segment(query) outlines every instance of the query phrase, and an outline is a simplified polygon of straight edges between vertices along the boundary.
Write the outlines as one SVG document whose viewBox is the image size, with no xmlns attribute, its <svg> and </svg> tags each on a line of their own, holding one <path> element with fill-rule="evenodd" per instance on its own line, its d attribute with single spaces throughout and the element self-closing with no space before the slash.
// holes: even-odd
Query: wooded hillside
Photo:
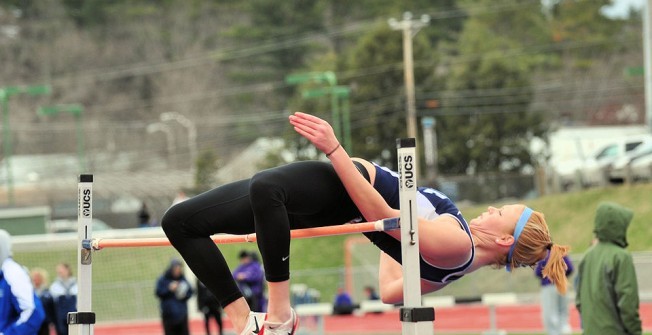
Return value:
<svg viewBox="0 0 652 335">
<path fill-rule="evenodd" d="M 144 169 L 159 165 L 186 169 L 193 166 L 190 147 L 226 159 L 260 136 L 286 136 L 297 150 L 303 145 L 287 126 L 286 116 L 293 110 L 302 109 L 331 119 L 331 106 L 329 97 L 302 98 L 304 91 L 324 87 L 325 83 L 287 84 L 288 74 L 333 71 L 339 85 L 348 86 L 351 119 L 352 153 L 393 166 L 394 139 L 406 135 L 402 32 L 392 30 L 386 21 L 390 18 L 402 19 L 403 12 L 410 9 L 417 20 L 423 13 L 430 16 L 429 24 L 413 35 L 418 116 L 436 116 L 439 147 L 439 170 L 444 174 L 519 171 L 543 159 L 528 151 L 529 140 L 563 124 L 634 124 L 643 122 L 643 94 L 641 21 L 638 14 L 627 20 L 606 18 L 600 11 L 610 0 L 583 1 L 561 0 L 546 8 L 538 0 L 466 1 L 384 1 L 296 0 L 200 1 L 0 0 L 0 87 L 49 84 L 53 92 L 47 96 L 12 95 L 8 104 L 14 155 L 76 152 L 75 118 L 70 112 L 44 116 L 36 114 L 40 106 L 75 103 L 83 106 L 81 122 L 88 160 L 101 153 L 131 153 L 129 169 Z M 161 122 L 161 113 L 178 112 L 197 126 L 196 144 L 189 143 L 186 129 L 173 121 L 164 121 L 173 142 L 167 143 L 165 132 L 151 125 Z"/>
</svg>

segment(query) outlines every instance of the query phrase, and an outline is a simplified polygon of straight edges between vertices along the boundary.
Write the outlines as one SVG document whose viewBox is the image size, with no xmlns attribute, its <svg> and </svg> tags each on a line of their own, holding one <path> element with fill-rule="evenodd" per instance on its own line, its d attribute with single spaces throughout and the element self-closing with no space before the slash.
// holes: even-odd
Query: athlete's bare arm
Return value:
<svg viewBox="0 0 652 335">
<path fill-rule="evenodd" d="M 323 152 L 328 153 L 332 152 L 329 157 L 340 179 L 346 188 L 347 192 L 366 220 L 371 221 L 392 217 L 398 217 L 400 212 L 390 207 L 382 197 L 364 177 L 359 173 L 352 160 L 344 149 L 339 147 L 339 143 L 333 132 L 332 128 L 326 121 L 311 115 L 303 113 L 296 113 L 290 117 L 290 121 L 297 132 L 312 142 L 317 148 Z"/>
<path fill-rule="evenodd" d="M 346 151 L 340 147 L 331 127 L 326 121 L 311 115 L 303 113 L 296 113 L 290 117 L 290 121 L 297 132 L 309 140 L 322 152 L 330 153 L 329 158 L 348 193 L 366 220 L 370 221 L 400 216 L 400 211 L 391 208 L 377 191 L 359 172 Z M 450 216 L 441 216 L 431 221 L 419 218 L 419 233 L 420 252 L 426 261 L 436 266 L 453 267 L 463 264 L 469 257 L 471 250 L 471 242 L 466 233 L 459 227 L 459 223 Z M 400 265 L 388 256 L 388 260 L 381 260 L 381 270 L 383 274 L 385 291 L 390 300 L 402 298 L 402 272 L 396 270 L 396 266 L 400 269 Z M 424 293 L 440 288 L 440 286 L 426 282 L 424 289 Z M 394 231 L 389 234 L 400 241 L 400 232 Z"/>
<path fill-rule="evenodd" d="M 385 303 L 391 304 L 400 303 L 403 301 L 403 282 L 402 269 L 401 265 L 388 255 L 381 251 L 379 267 L 379 289 L 381 300 Z M 429 282 L 430 281 L 421 280 L 421 294 L 424 294 L 436 291 L 446 286 L 446 284 L 441 284 Z"/>
</svg>

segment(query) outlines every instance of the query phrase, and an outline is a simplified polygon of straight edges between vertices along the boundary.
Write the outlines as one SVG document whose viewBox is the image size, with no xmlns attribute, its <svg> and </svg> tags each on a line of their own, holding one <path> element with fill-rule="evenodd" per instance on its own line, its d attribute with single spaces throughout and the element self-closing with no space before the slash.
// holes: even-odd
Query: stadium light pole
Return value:
<svg viewBox="0 0 652 335">
<path fill-rule="evenodd" d="M 9 116 L 9 98 L 14 95 L 21 94 L 26 94 L 34 96 L 50 94 L 51 90 L 51 87 L 47 85 L 37 85 L 33 86 L 28 86 L 20 87 L 16 86 L 0 88 L 0 102 L 2 106 L 3 122 L 3 133 L 4 155 L 5 167 L 6 171 L 8 203 L 11 207 L 15 204 L 13 184 L 13 173 L 11 165 L 11 157 L 13 153 L 13 149 Z"/>
<path fill-rule="evenodd" d="M 335 92 L 334 87 L 337 87 L 337 79 L 335 73 L 331 71 L 324 72 L 313 72 L 288 75 L 286 78 L 286 82 L 290 84 L 296 85 L 308 82 L 324 83 L 328 84 L 331 89 L 331 92 Z M 331 100 L 332 122 L 333 129 L 337 138 L 342 138 L 340 116 L 338 104 L 338 96 L 335 94 L 331 94 Z"/>
<path fill-rule="evenodd" d="M 325 88 L 320 88 L 304 91 L 301 95 L 305 98 L 311 98 L 320 97 L 329 94 L 337 99 L 334 103 L 339 103 L 340 99 L 342 102 L 342 115 L 343 137 L 341 137 L 343 141 L 343 145 L 349 154 L 352 154 L 352 148 L 350 124 L 350 107 L 349 98 L 351 89 L 347 86 L 333 86 Z"/>
<path fill-rule="evenodd" d="M 197 133 L 195 124 L 189 119 L 183 115 L 179 113 L 175 112 L 165 112 L 160 114 L 160 119 L 162 122 L 171 121 L 175 121 L 177 122 L 187 129 L 188 135 L 188 143 L 190 155 L 191 165 L 192 170 L 195 166 L 197 158 Z"/>
<path fill-rule="evenodd" d="M 412 39 L 420 29 L 428 25 L 431 18 L 427 15 L 422 15 L 419 20 L 412 20 L 412 12 L 405 12 L 401 21 L 391 18 L 387 21 L 392 30 L 401 30 L 403 34 L 403 47 L 404 69 L 406 96 L 407 137 L 412 138 L 417 138 L 417 125 L 416 116 L 414 78 L 412 43 Z"/>
<path fill-rule="evenodd" d="M 40 115 L 55 115 L 61 112 L 65 112 L 70 113 L 74 116 L 76 125 L 77 143 L 77 149 L 80 174 L 86 172 L 86 165 L 85 152 L 84 137 L 81 124 L 82 120 L 82 114 L 84 110 L 83 106 L 79 104 L 67 104 L 63 105 L 47 106 L 39 108 L 37 113 Z"/>
</svg>

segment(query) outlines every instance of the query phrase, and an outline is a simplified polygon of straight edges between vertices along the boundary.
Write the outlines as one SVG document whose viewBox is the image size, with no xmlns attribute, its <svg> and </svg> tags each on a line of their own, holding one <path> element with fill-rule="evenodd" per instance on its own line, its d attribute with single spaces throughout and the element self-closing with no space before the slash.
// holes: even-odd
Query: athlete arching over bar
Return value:
<svg viewBox="0 0 652 335">
<path fill-rule="evenodd" d="M 223 185 L 178 204 L 169 209 L 162 219 L 162 226 L 168 238 L 200 280 L 215 294 L 239 334 L 294 334 L 298 320 L 290 305 L 289 283 L 290 229 L 333 225 L 354 221 L 370 221 L 399 216 L 398 174 L 362 159 L 349 157 L 334 135 L 332 128 L 326 121 L 306 113 L 295 113 L 288 118 L 295 130 L 310 141 L 329 158 L 331 162 L 311 161 L 297 162 L 259 172 L 251 178 Z M 510 268 L 522 266 L 533 266 L 550 252 L 550 258 L 544 273 L 562 291 L 566 290 L 563 256 L 569 249 L 553 243 L 543 216 L 521 204 L 507 205 L 500 208 L 489 207 L 487 211 L 467 223 L 455 205 L 442 193 L 430 188 L 418 188 L 420 261 L 422 294 L 435 291 L 466 274 L 486 265 Z M 225 260 L 210 235 L 220 233 L 242 234 L 257 233 L 257 243 L 263 259 L 268 288 L 269 303 L 266 316 L 252 312 L 235 283 Z M 381 251 L 379 284 L 382 301 L 394 303 L 402 300 L 402 285 L 400 232 L 364 233 Z"/>
</svg>

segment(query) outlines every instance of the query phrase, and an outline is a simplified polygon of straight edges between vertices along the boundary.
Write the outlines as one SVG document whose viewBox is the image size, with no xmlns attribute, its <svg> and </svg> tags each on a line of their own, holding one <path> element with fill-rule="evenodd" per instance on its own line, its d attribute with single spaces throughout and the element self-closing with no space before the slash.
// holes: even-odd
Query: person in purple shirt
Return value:
<svg viewBox="0 0 652 335">
<path fill-rule="evenodd" d="M 541 300 L 542 320 L 545 328 L 548 335 L 554 335 L 571 334 L 571 329 L 569 321 L 568 297 L 564 294 L 560 294 L 548 278 L 543 276 L 542 272 L 548 260 L 549 255 L 537 264 L 535 271 L 536 276 L 540 279 L 541 285 Z M 569 277 L 572 273 L 574 269 L 573 265 L 568 256 L 563 257 L 566 267 L 566 276 Z"/>
<path fill-rule="evenodd" d="M 252 312 L 265 312 L 266 308 L 266 300 L 264 296 L 264 270 L 255 253 L 242 250 L 239 255 L 240 265 L 233 271 L 233 276 L 250 307 Z"/>
</svg>

